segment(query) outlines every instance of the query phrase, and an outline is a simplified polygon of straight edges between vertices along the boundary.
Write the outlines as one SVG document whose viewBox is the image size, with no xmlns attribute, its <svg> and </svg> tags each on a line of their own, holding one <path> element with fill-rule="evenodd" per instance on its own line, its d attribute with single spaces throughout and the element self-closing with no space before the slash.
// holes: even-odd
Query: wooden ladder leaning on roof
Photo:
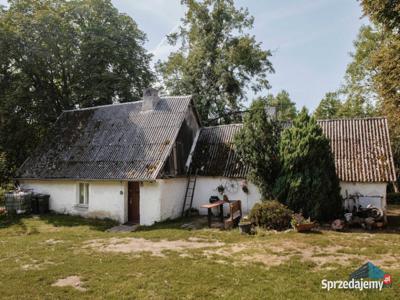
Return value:
<svg viewBox="0 0 400 300">
<path fill-rule="evenodd" d="M 187 175 L 187 184 L 184 199 L 182 211 L 182 218 L 185 214 L 185 212 L 189 212 L 192 207 L 194 194 L 197 178 L 197 168 L 194 173 L 193 175 L 192 172 L 192 168 L 190 165 Z M 188 201 L 189 199 L 189 207 L 187 207 Z"/>
</svg>

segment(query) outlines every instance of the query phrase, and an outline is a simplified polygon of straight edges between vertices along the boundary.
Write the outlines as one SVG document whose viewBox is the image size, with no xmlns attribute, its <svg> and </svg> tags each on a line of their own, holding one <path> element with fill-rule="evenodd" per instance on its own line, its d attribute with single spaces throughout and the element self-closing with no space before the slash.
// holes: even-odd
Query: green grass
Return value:
<svg viewBox="0 0 400 300">
<path fill-rule="evenodd" d="M 396 285 L 383 291 L 351 291 L 335 290 L 328 292 L 321 289 L 321 279 L 344 280 L 365 261 L 356 254 L 360 252 L 368 258 L 381 260 L 388 259 L 400 260 L 400 235 L 393 233 L 340 233 L 324 231 L 318 234 L 301 234 L 293 232 L 280 233 L 268 232 L 253 236 L 242 236 L 237 230 L 223 231 L 211 229 L 188 230 L 179 228 L 183 221 L 172 221 L 142 228 L 135 233 L 109 233 L 104 230 L 114 225 L 112 221 L 89 220 L 76 217 L 51 215 L 39 218 L 27 217 L 10 219 L 0 215 L 0 298 L 21 299 L 67 299 L 76 298 L 91 299 L 95 298 L 120 299 L 174 299 L 178 298 L 197 299 L 211 298 L 252 299 L 266 298 L 271 299 L 361 299 L 397 299 L 400 292 L 400 268 L 382 268 L 393 276 Z M 166 251 L 164 257 L 153 256 L 149 253 L 106 253 L 83 247 L 88 240 L 108 238 L 138 237 L 156 241 L 163 240 L 186 240 L 194 237 L 226 243 L 221 247 L 228 251 L 239 245 L 245 245 L 245 249 L 230 255 L 213 254 L 208 259 L 203 249 L 184 250 L 189 256 L 181 256 L 182 252 Z M 56 280 L 72 275 L 80 276 L 87 291 L 82 292 L 70 287 L 51 287 Z M 255 254 L 286 258 L 281 264 L 270 266 L 256 260 L 244 261 L 243 257 Z M 309 249 L 319 249 L 307 260 L 301 255 Z M 329 259 L 336 246 L 343 247 L 334 259 Z M 341 258 L 348 254 L 351 260 L 345 265 L 341 265 Z M 48 244 L 49 240 L 61 240 L 61 243 Z M 328 259 L 318 266 L 318 259 Z M 34 267 L 24 269 L 26 265 Z"/>
</svg>

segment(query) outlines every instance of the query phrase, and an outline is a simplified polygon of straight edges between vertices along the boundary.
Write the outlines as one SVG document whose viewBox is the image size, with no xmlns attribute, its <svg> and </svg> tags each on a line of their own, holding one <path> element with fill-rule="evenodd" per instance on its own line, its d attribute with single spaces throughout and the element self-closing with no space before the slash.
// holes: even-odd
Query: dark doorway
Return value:
<svg viewBox="0 0 400 300">
<path fill-rule="evenodd" d="M 140 189 L 139 182 L 128 182 L 128 221 L 129 223 L 138 224 L 140 223 Z"/>
</svg>

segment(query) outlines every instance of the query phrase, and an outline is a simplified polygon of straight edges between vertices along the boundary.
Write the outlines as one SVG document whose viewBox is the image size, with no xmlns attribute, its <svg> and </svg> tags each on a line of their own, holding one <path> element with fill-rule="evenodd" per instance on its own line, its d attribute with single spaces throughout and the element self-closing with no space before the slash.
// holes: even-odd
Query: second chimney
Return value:
<svg viewBox="0 0 400 300">
<path fill-rule="evenodd" d="M 150 87 L 151 88 L 146 88 L 143 92 L 143 96 L 142 111 L 150 111 L 155 110 L 156 107 L 160 99 L 158 95 L 158 90 L 155 89 Z"/>
</svg>

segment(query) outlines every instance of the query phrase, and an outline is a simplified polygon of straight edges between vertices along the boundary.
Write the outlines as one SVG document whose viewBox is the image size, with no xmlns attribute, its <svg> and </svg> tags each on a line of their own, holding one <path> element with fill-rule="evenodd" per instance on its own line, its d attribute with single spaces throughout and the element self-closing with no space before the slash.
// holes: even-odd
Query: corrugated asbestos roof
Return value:
<svg viewBox="0 0 400 300">
<path fill-rule="evenodd" d="M 59 178 L 82 179 L 117 179 L 140 180 L 152 180 L 156 178 L 170 152 L 186 114 L 191 100 L 190 96 L 161 98 L 154 111 L 141 112 L 142 101 L 77 110 L 64 112 L 57 121 L 51 133 L 47 139 L 21 167 L 18 173 L 18 178 L 39 178 L 52 179 Z"/>
<path fill-rule="evenodd" d="M 233 124 L 231 125 L 225 125 L 202 128 L 199 135 L 193 156 L 192 163 L 193 168 L 198 170 L 198 175 L 211 176 L 237 177 L 242 178 L 246 177 L 248 169 L 240 160 L 234 150 L 233 140 L 236 133 L 241 129 L 242 125 L 240 124 Z"/>
<path fill-rule="evenodd" d="M 362 119 L 353 119 L 319 120 L 318 122 L 322 128 L 324 133 L 331 141 L 331 148 L 334 155 L 337 175 L 341 181 L 356 182 L 389 182 L 395 180 L 395 172 L 386 118 L 366 118 Z M 241 124 L 210 127 L 201 129 L 197 145 L 193 157 L 193 165 L 199 169 L 199 175 L 210 176 L 216 176 L 237 177 L 242 178 L 246 176 L 248 168 L 242 164 L 234 151 L 233 144 L 233 138 L 237 131 L 241 129 Z"/>
<path fill-rule="evenodd" d="M 356 182 L 388 182 L 395 181 L 395 172 L 392 154 L 389 137 L 387 118 L 365 118 L 363 119 L 351 119 L 319 120 L 318 122 L 322 128 L 324 133 L 331 140 L 331 148 L 334 155 L 337 175 L 341 181 Z"/>
</svg>

